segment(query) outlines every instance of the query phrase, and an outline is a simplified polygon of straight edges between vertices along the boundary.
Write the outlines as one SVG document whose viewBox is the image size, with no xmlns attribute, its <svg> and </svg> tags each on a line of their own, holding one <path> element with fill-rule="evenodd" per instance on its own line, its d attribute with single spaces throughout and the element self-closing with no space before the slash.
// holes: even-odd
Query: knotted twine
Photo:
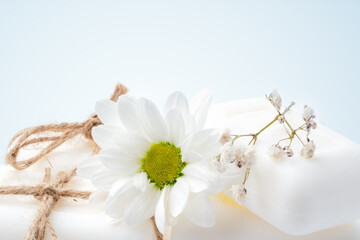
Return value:
<svg viewBox="0 0 360 240">
<path fill-rule="evenodd" d="M 91 133 L 92 128 L 102 124 L 102 123 L 96 114 L 92 114 L 90 118 L 83 122 L 53 124 L 43 125 L 27 128 L 16 134 L 9 143 L 9 149 L 6 158 L 6 162 L 16 169 L 19 170 L 23 170 L 29 167 L 53 151 L 67 141 L 79 135 L 83 135 L 87 139 L 94 144 L 95 148 L 94 152 L 99 152 L 99 147 L 94 142 Z M 49 144 L 35 155 L 27 159 L 18 161 L 18 157 L 20 150 L 27 146 L 31 147 L 37 144 L 46 143 L 49 142 Z M 44 229 L 42 234 L 45 234 L 45 229 L 47 225 L 54 240 L 56 237 L 55 232 L 48 221 L 48 217 L 57 200 L 56 200 L 53 205 L 49 205 L 42 211 L 46 211 L 48 215 L 45 222 L 41 220 L 42 216 L 38 217 L 35 219 L 31 228 L 32 229 L 34 224 L 42 223 L 41 227 Z M 110 98 L 110 100 L 116 102 L 120 96 L 127 93 L 128 89 L 122 84 L 117 84 L 113 93 Z M 163 236 L 157 227 L 153 216 L 151 220 L 155 232 L 156 240 L 163 240 Z M 30 239 L 42 240 L 45 236 L 38 234 L 36 238 L 32 238 Z M 50 136 L 40 136 L 45 133 L 61 134 L 60 135 Z M 1 192 L 1 189 L 6 190 L 7 187 L 0 187 L 0 194 L 8 194 Z M 15 188 L 10 194 L 18 194 Z M 30 193 L 24 195 L 34 195 Z M 19 192 L 24 192 L 23 190 Z"/>
<path fill-rule="evenodd" d="M 27 233 L 26 240 L 43 240 L 45 237 L 46 229 L 48 229 L 50 233 L 53 240 L 57 240 L 57 236 L 54 229 L 49 221 L 49 217 L 53 209 L 60 199 L 66 197 L 71 198 L 88 199 L 91 193 L 86 191 L 69 190 L 63 189 L 67 183 L 71 180 L 72 177 L 76 175 L 76 168 L 67 173 L 63 172 L 59 172 L 56 177 L 56 179 L 52 185 L 50 182 L 50 168 L 45 168 L 45 175 L 42 183 L 36 186 L 8 186 L 0 187 L 0 195 L 32 195 L 36 199 L 42 203 L 41 207 L 39 208 L 33 221 Z"/>
<path fill-rule="evenodd" d="M 9 146 L 9 150 L 6 157 L 6 161 L 18 170 L 23 170 L 32 165 L 67 141 L 79 135 L 81 135 L 93 142 L 91 134 L 92 128 L 101 124 L 103 124 L 95 113 L 90 118 L 83 122 L 70 123 L 66 123 L 43 125 L 27 128 L 16 134 L 10 142 Z M 18 161 L 18 155 L 21 149 L 27 146 L 35 145 L 42 143 L 50 143 L 40 151 L 36 155 L 22 161 Z M 115 89 L 110 99 L 111 100 L 116 102 L 119 97 L 120 96 L 127 93 L 127 88 L 121 84 L 117 84 Z M 54 136 L 40 136 L 45 133 L 58 134 Z"/>
</svg>

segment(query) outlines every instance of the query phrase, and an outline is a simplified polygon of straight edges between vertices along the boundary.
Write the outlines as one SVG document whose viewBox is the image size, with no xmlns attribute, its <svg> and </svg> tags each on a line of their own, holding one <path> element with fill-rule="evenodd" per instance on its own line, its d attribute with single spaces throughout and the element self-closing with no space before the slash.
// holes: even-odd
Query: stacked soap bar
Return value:
<svg viewBox="0 0 360 240">
<path fill-rule="evenodd" d="M 262 239 L 293 240 L 335 240 L 340 239 L 355 240 L 359 239 L 360 233 L 360 221 L 355 222 L 328 230 L 300 237 L 292 237 L 278 230 L 260 219 L 249 211 L 235 203 L 230 199 L 221 195 L 217 195 L 212 198 L 215 208 L 217 224 L 211 228 L 204 228 L 198 227 L 187 221 L 187 218 L 181 218 L 178 225 L 173 228 L 171 239 L 176 240 L 188 239 L 209 240 L 215 240 L 222 239 L 225 235 L 228 240 L 240 239 L 255 240 Z M 81 200 L 75 202 L 73 199 L 60 200 L 60 201 L 51 214 L 50 221 L 55 230 L 59 240 L 66 240 L 81 239 L 96 240 L 101 239 L 108 240 L 125 239 L 144 240 L 155 239 L 153 229 L 150 221 L 145 222 L 135 227 L 129 228 L 124 226 L 119 223 L 112 223 L 103 213 L 101 206 L 91 205 Z M 24 240 L 28 229 L 39 207 L 39 202 L 31 197 L 10 196 L 6 197 L 0 196 L 0 239 L 13 240 Z M 0 166 L 0 185 L 4 185 L 35 184 L 42 181 L 43 174 L 39 172 L 21 172 L 15 171 L 7 167 Z M 81 188 L 87 190 L 91 189 L 89 183 L 78 177 L 74 177 L 68 188 L 77 189 Z M 51 240 L 50 234 L 48 234 L 46 239 Z"/>
<path fill-rule="evenodd" d="M 286 233 L 296 235 L 302 235 L 326 229 L 360 219 L 360 192 L 356 187 L 360 180 L 360 145 L 321 125 L 311 133 L 310 138 L 314 140 L 316 147 L 315 156 L 311 159 L 305 159 L 298 154 L 303 146 L 296 138 L 292 144 L 295 154 L 292 158 L 275 159 L 269 156 L 268 149 L 279 140 L 287 136 L 284 127 L 279 123 L 275 123 L 260 135 L 256 144 L 256 164 L 252 167 L 250 176 L 246 184 L 247 191 L 244 206 L 269 223 Z M 254 133 L 258 131 L 273 119 L 277 113 L 268 101 L 261 99 L 248 99 L 216 105 L 210 109 L 207 127 L 230 128 L 234 134 Z M 287 115 L 288 121 L 295 126 L 300 126 L 302 122 L 301 115 L 290 111 Z M 247 144 L 250 139 L 242 139 Z M 232 196 L 230 192 L 225 190 L 226 194 Z"/>
<path fill-rule="evenodd" d="M 360 238 L 360 221 L 354 221 L 360 217 L 360 196 L 354 185 L 360 181 L 360 149 L 359 145 L 320 125 L 311 137 L 315 141 L 317 148 L 315 158 L 308 160 L 296 154 L 293 158 L 273 159 L 267 155 L 267 148 L 285 135 L 282 125 L 274 124 L 259 137 L 256 147 L 256 164 L 252 168 L 247 184 L 248 193 L 244 205 L 249 211 L 223 196 L 214 196 L 212 200 L 215 206 L 217 224 L 211 229 L 197 227 L 182 217 L 177 225 L 173 228 L 172 239 L 201 239 L 212 240 L 226 238 L 230 240 L 239 238 L 251 240 L 260 239 L 298 240 L 343 239 L 354 240 Z M 154 239 L 154 234 L 150 220 L 130 229 L 118 223 L 113 223 L 105 216 L 101 205 L 90 205 L 84 200 L 60 199 L 52 213 L 50 220 L 60 240 L 85 239 L 91 240 L 132 239 L 139 240 Z M 252 133 L 257 131 L 274 118 L 275 114 L 273 108 L 266 101 L 255 99 L 227 103 L 211 106 L 207 127 L 231 128 L 234 133 Z M 81 141 L 75 140 L 57 150 L 45 160 L 24 171 L 16 171 L 7 166 L 0 166 L 0 185 L 36 185 L 42 181 L 45 167 L 51 167 L 54 175 L 61 170 L 70 170 L 85 158 L 91 154 L 91 150 Z M 0 239 L 15 240 L 25 239 L 26 233 L 40 205 L 39 201 L 31 197 L 11 196 L 0 196 Z M 75 176 L 68 186 L 72 189 L 89 191 L 93 189 L 90 182 Z M 301 123 L 301 119 L 297 114 L 290 112 L 287 119 L 294 124 Z M 287 235 L 286 233 L 301 235 L 322 230 L 342 224 L 347 222 L 352 223 L 300 237 Z M 293 149 L 299 151 L 302 146 L 295 141 Z M 226 188 L 225 193 L 231 195 Z M 48 234 L 47 239 L 52 239 Z"/>
</svg>

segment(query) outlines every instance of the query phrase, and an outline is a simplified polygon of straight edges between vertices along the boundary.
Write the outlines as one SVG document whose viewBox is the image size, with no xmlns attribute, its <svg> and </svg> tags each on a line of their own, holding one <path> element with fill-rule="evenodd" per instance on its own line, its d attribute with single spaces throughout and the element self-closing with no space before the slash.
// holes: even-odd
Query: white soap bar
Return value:
<svg viewBox="0 0 360 240">
<path fill-rule="evenodd" d="M 292 158 L 286 158 L 280 161 L 269 158 L 266 153 L 269 145 L 283 136 L 282 128 L 276 124 L 260 135 L 257 145 L 257 163 L 252 169 L 250 177 L 247 183 L 248 191 L 247 199 L 244 205 L 258 216 L 285 232 L 292 234 L 304 234 L 317 231 L 352 221 L 352 223 L 344 225 L 324 231 L 300 237 L 291 237 L 263 221 L 244 208 L 226 205 L 215 197 L 213 201 L 215 206 L 217 224 L 212 228 L 200 228 L 190 223 L 183 217 L 173 229 L 172 239 L 222 239 L 225 235 L 228 240 L 241 238 L 246 240 L 265 239 L 328 240 L 343 239 L 354 240 L 360 238 L 360 221 L 353 221 L 360 216 L 360 197 L 355 184 L 360 181 L 359 145 L 322 126 L 315 131 L 313 137 L 317 145 L 316 156 L 310 160 L 303 159 L 297 155 Z M 91 240 L 104 239 L 153 239 L 153 232 L 150 220 L 130 229 L 119 224 L 111 224 L 99 206 L 88 205 L 86 201 L 69 199 L 62 199 L 51 214 L 50 220 L 60 240 L 85 239 Z M 240 101 L 211 106 L 207 127 L 229 127 L 236 133 L 254 133 L 274 118 L 274 110 L 266 101 L 257 99 Z M 82 139 L 78 138 L 61 147 L 45 159 L 24 171 L 15 171 L 8 167 L 0 166 L 0 185 L 15 185 L 23 183 L 34 185 L 41 182 L 45 167 L 52 167 L 54 176 L 59 170 L 70 170 L 92 153 L 90 148 Z M 39 206 L 39 202 L 31 197 L 7 196 L 0 196 L 0 239 L 17 240 L 25 239 L 26 233 Z M 74 189 L 89 190 L 93 187 L 85 180 L 76 177 L 68 186 Z M 289 112 L 289 120 L 299 122 L 299 115 Z M 301 147 L 295 143 L 294 148 Z"/>
<path fill-rule="evenodd" d="M 172 240 L 194 239 L 203 240 L 216 240 L 225 238 L 229 240 L 242 239 L 252 240 L 265 239 L 290 240 L 336 240 L 340 239 L 355 240 L 359 239 L 360 235 L 360 221 L 355 222 L 334 228 L 329 230 L 300 237 L 292 237 L 278 230 L 262 220 L 244 208 L 228 200 L 221 196 L 217 195 L 212 198 L 215 209 L 217 224 L 211 228 L 202 228 L 194 225 L 185 218 L 181 218 L 179 222 L 172 230 Z M 50 221 L 54 228 L 59 240 L 71 240 L 78 239 L 97 240 L 101 239 L 106 240 L 126 239 L 139 240 L 144 240 L 155 239 L 153 229 L 150 221 L 147 221 L 135 227 L 129 228 L 118 223 L 116 224 L 110 223 L 108 218 L 103 213 L 101 207 L 87 204 L 86 201 L 79 200 L 76 202 L 72 199 L 63 199 L 57 204 L 50 217 Z M 39 202 L 31 197 L 9 196 L 0 196 L 0 239 L 13 240 L 24 240 L 28 229 L 40 205 Z M 26 171 L 22 172 L 12 170 L 8 167 L 0 166 L 0 185 L 35 184 L 42 180 L 43 175 L 39 173 Z M 69 188 L 87 190 L 91 187 L 89 183 L 77 177 L 76 177 L 68 184 Z M 51 240 L 50 234 L 47 234 L 46 240 Z"/>
<path fill-rule="evenodd" d="M 301 143 L 295 139 L 292 146 L 296 153 L 292 158 L 274 159 L 267 154 L 269 146 L 287 136 L 282 125 L 275 123 L 260 135 L 256 144 L 256 164 L 252 167 L 250 177 L 247 182 L 247 194 L 244 206 L 257 215 L 282 231 L 294 235 L 302 235 L 326 229 L 359 219 L 360 219 L 360 192 L 357 186 L 360 182 L 360 145 L 321 125 L 311 133 L 310 138 L 314 140 L 316 147 L 315 156 L 309 160 L 301 157 L 298 153 L 301 149 Z M 255 133 L 276 117 L 276 110 L 264 99 L 249 99 L 215 105 L 210 109 L 207 127 L 230 128 L 234 134 Z M 287 119 L 296 126 L 300 126 L 302 121 L 300 115 L 289 111 Z M 248 144 L 250 138 L 240 140 Z M 229 191 L 225 190 L 226 195 L 232 196 Z"/>
<path fill-rule="evenodd" d="M 57 204 L 50 217 L 50 221 L 56 232 L 58 239 L 87 239 L 91 240 L 100 239 L 112 240 L 119 239 L 132 239 L 137 240 L 152 239 L 153 235 L 150 222 L 143 223 L 133 228 L 129 228 L 110 223 L 110 221 L 104 213 L 100 206 L 89 205 L 86 201 L 77 199 L 76 201 L 71 198 L 63 198 Z M 12 196 L 0 196 L 0 239 L 15 240 L 24 240 L 29 227 L 37 211 L 40 207 L 41 203 L 32 197 Z M 0 186 L 17 185 L 36 185 L 42 182 L 43 174 L 36 172 L 24 171 L 22 172 L 13 170 L 8 167 L 0 166 Z M 88 191 L 92 189 L 91 183 L 78 177 L 74 177 L 66 186 L 67 189 L 81 190 Z M 47 239 L 51 240 L 50 234 L 47 233 Z"/>
</svg>

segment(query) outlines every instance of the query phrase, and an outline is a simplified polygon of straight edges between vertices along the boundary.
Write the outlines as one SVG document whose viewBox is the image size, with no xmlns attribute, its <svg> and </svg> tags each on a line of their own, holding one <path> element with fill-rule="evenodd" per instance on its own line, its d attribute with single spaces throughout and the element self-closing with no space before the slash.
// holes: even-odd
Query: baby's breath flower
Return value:
<svg viewBox="0 0 360 240">
<path fill-rule="evenodd" d="M 284 151 L 281 146 L 277 145 L 274 145 L 270 146 L 270 147 L 268 152 L 271 157 L 278 159 L 284 157 L 285 154 Z"/>
<path fill-rule="evenodd" d="M 244 145 L 235 143 L 234 147 L 235 159 L 236 163 L 239 168 L 243 166 L 247 168 L 250 168 L 253 164 L 255 159 L 254 156 L 254 148 L 251 146 Z"/>
<path fill-rule="evenodd" d="M 225 164 L 223 164 L 218 160 L 220 159 L 216 158 L 210 161 L 210 167 L 215 170 L 221 173 L 225 172 L 226 168 Z"/>
<path fill-rule="evenodd" d="M 293 150 L 289 148 L 286 148 L 284 151 L 287 156 L 288 157 L 292 157 L 294 154 Z"/>
<path fill-rule="evenodd" d="M 306 105 L 305 104 L 304 110 L 302 116 L 304 120 L 304 121 L 308 122 L 309 121 L 313 118 L 315 117 L 314 114 L 314 110 Z"/>
<path fill-rule="evenodd" d="M 314 111 L 314 110 L 306 105 L 305 104 L 304 110 L 302 116 L 306 124 L 307 137 L 308 136 L 309 136 L 311 129 L 315 129 L 317 128 L 317 124 L 313 119 L 315 118 Z"/>
<path fill-rule="evenodd" d="M 285 121 L 285 117 L 282 115 L 281 114 L 278 118 L 278 122 L 281 124 L 283 124 Z"/>
<path fill-rule="evenodd" d="M 309 134 L 311 129 L 316 129 L 317 127 L 317 123 L 311 118 L 310 120 L 306 121 L 306 128 L 308 132 Z"/>
<path fill-rule="evenodd" d="M 220 157 L 220 163 L 224 164 L 229 163 L 230 163 L 234 162 L 235 156 L 234 148 L 232 144 L 232 142 L 226 142 L 222 147 Z"/>
<path fill-rule="evenodd" d="M 273 92 L 268 96 L 265 97 L 271 102 L 271 104 L 276 108 L 274 109 L 280 110 L 282 105 L 282 99 L 278 92 L 276 91 L 278 90 L 273 90 Z"/>
<path fill-rule="evenodd" d="M 313 141 L 311 141 L 309 142 L 303 146 L 302 151 L 301 149 L 300 155 L 307 159 L 309 159 L 313 157 L 314 155 L 315 149 L 315 145 Z"/>
<path fill-rule="evenodd" d="M 228 142 L 232 139 L 231 136 L 231 130 L 227 128 L 226 128 L 223 132 L 220 137 L 219 142 L 223 145 Z"/>
<path fill-rule="evenodd" d="M 239 185 L 232 185 L 230 189 L 230 191 L 232 194 L 235 200 L 236 201 L 242 205 L 245 199 L 245 195 L 246 197 L 247 192 L 246 188 L 241 184 L 237 184 Z"/>
</svg>

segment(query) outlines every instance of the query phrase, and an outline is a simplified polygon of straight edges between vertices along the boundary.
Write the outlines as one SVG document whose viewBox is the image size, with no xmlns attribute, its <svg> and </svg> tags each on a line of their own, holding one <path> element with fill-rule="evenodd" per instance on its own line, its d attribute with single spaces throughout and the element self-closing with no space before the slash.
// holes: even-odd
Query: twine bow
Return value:
<svg viewBox="0 0 360 240">
<path fill-rule="evenodd" d="M 83 122 L 77 123 L 66 123 L 42 125 L 25 129 L 16 134 L 10 142 L 8 153 L 5 160 L 17 170 L 23 170 L 32 165 L 67 141 L 78 135 L 82 135 L 86 138 L 92 141 L 91 131 L 93 127 L 103 124 L 95 113 L 90 118 Z M 20 151 L 24 147 L 46 142 L 50 143 L 35 155 L 27 159 L 18 162 L 18 155 Z M 122 95 L 127 93 L 127 88 L 121 84 L 117 84 L 117 85 L 110 99 L 110 100 L 115 101 Z M 40 136 L 45 133 L 51 133 L 56 136 Z"/>
<path fill-rule="evenodd" d="M 23 170 L 29 167 L 50 153 L 64 143 L 78 135 L 82 135 L 96 145 L 93 140 L 91 134 L 92 128 L 102 123 L 95 113 L 90 118 L 83 122 L 77 123 L 66 123 L 42 125 L 25 129 L 16 134 L 10 142 L 8 153 L 5 160 L 17 170 Z M 54 206 L 61 197 L 73 197 L 87 199 L 91 193 L 78 191 L 66 190 L 61 189 L 75 174 L 76 169 L 67 175 L 62 172 L 58 174 L 56 182 L 54 185 L 49 184 L 50 178 L 50 169 L 46 169 L 43 184 L 36 186 L 0 187 L 0 195 L 32 195 L 44 204 L 39 210 L 30 228 L 27 236 L 27 240 L 44 240 L 46 227 L 50 232 L 53 240 L 57 239 L 55 232 L 49 221 L 49 216 Z M 24 160 L 18 161 L 18 156 L 21 149 L 28 146 L 49 142 L 49 144 L 35 155 Z M 116 101 L 122 95 L 127 93 L 128 89 L 123 84 L 118 84 L 109 100 Z M 164 236 L 157 228 L 154 216 L 151 220 L 157 240 L 163 240 Z M 56 136 L 40 136 L 45 133 L 51 133 Z"/>
<path fill-rule="evenodd" d="M 50 233 L 53 240 L 57 240 L 57 236 L 54 229 L 49 221 L 49 217 L 53 209 L 59 200 L 64 197 L 77 198 L 84 199 L 84 200 L 88 199 L 91 193 L 86 191 L 69 190 L 63 189 L 66 184 L 70 181 L 72 177 L 76 175 L 76 169 L 74 169 L 68 173 L 60 172 L 57 174 L 55 182 L 52 185 L 50 182 L 50 169 L 46 167 L 45 171 L 45 175 L 42 183 L 36 186 L 8 186 L 0 187 L 0 195 L 32 195 L 36 199 L 42 203 L 41 207 L 39 208 L 35 217 L 28 231 L 26 238 L 28 240 L 41 240 L 45 239 L 46 228 Z"/>
</svg>

